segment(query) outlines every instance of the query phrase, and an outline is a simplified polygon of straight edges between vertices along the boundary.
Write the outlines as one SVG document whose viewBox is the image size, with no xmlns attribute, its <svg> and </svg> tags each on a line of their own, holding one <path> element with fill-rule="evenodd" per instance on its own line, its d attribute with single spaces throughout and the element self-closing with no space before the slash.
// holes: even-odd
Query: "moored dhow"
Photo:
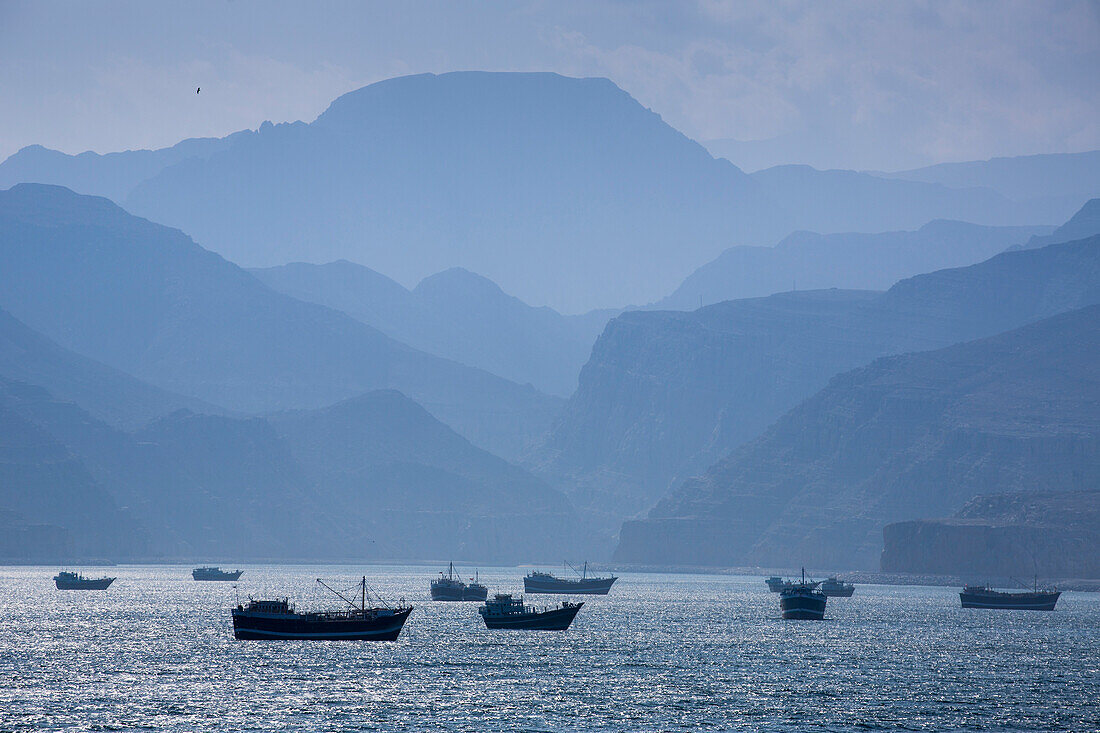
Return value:
<svg viewBox="0 0 1100 733">
<path fill-rule="evenodd" d="M 527 594 L 567 594 L 606 595 L 618 576 L 587 576 L 587 561 L 582 571 L 577 574 L 581 577 L 575 579 L 559 578 L 549 573 L 538 571 L 533 571 L 524 577 L 524 589 Z"/>
<path fill-rule="evenodd" d="M 58 590 L 102 590 L 108 588 L 116 578 L 112 577 L 105 577 L 93 579 L 87 578 L 79 573 L 65 571 L 61 571 L 53 579 Z"/>
<path fill-rule="evenodd" d="M 1060 591 L 1053 589 L 1039 589 L 1037 585 L 1032 591 L 1016 592 L 1003 592 L 994 590 L 987 586 L 966 585 L 960 593 L 961 604 L 963 608 L 973 608 L 1007 610 L 1032 610 L 1053 611 L 1060 596 Z"/>
<path fill-rule="evenodd" d="M 563 602 L 560 607 L 539 609 L 524 605 L 522 596 L 517 599 L 510 594 L 495 594 L 494 598 L 488 601 L 478 610 L 488 629 L 545 630 L 566 630 L 570 625 L 584 603 Z"/>
<path fill-rule="evenodd" d="M 803 568 L 801 582 L 790 583 L 780 593 L 780 606 L 783 619 L 810 620 L 823 620 L 828 596 L 816 589 L 817 583 L 805 580 L 805 572 Z"/>
<path fill-rule="evenodd" d="M 438 601 L 485 601 L 487 597 L 487 587 L 480 583 L 475 572 L 475 578 L 468 584 L 462 581 L 460 576 L 455 573 L 453 563 L 450 563 L 448 572 L 445 576 L 441 570 L 439 578 L 432 581 L 430 585 L 431 599 Z"/>
<path fill-rule="evenodd" d="M 770 592 L 777 593 L 781 592 L 786 584 L 786 582 L 779 576 L 770 576 L 765 580 Z"/>
<path fill-rule="evenodd" d="M 192 574 L 194 580 L 199 581 L 234 581 L 239 579 L 243 573 L 243 570 L 224 571 L 217 567 L 202 567 L 193 569 Z"/>
<path fill-rule="evenodd" d="M 845 583 L 836 576 L 830 576 L 820 584 L 820 591 L 829 597 L 851 597 L 854 593 L 855 588 L 854 584 L 849 583 Z"/>
<path fill-rule="evenodd" d="M 807 585 L 812 588 L 815 588 L 822 584 L 822 581 L 807 581 L 803 580 L 802 582 L 789 580 L 784 580 L 778 576 L 771 576 L 765 580 L 770 592 L 776 593 L 780 593 L 785 590 L 793 587 L 797 585 Z"/>
<path fill-rule="evenodd" d="M 384 606 L 367 608 L 367 583 L 364 575 L 359 586 L 361 596 L 358 604 L 318 579 L 318 583 L 344 601 L 350 607 L 334 611 L 298 612 L 288 599 L 256 600 L 250 598 L 247 606 L 239 603 L 232 611 L 234 638 L 241 640 L 353 640 L 392 641 L 397 639 L 413 608 L 409 606 L 388 607 Z"/>
</svg>

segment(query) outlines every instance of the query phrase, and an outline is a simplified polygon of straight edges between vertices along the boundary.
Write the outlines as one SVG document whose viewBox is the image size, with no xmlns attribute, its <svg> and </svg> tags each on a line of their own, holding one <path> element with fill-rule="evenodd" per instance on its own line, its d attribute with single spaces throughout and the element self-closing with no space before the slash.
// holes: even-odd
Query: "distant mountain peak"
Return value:
<svg viewBox="0 0 1100 733">
<path fill-rule="evenodd" d="M 40 183 L 17 183 L 6 191 L 0 191 L 0 215 L 31 223 L 53 226 L 68 223 L 76 223 L 84 225 L 115 225 L 125 221 L 141 220 L 131 216 L 111 200 L 105 197 L 81 195 L 64 186 Z"/>
<path fill-rule="evenodd" d="M 385 112 L 385 103 L 398 101 L 405 103 L 418 98 L 433 105 L 438 103 L 441 91 L 455 103 L 461 104 L 465 110 L 471 101 L 477 102 L 474 108 L 499 110 L 507 107 L 516 108 L 524 104 L 543 100 L 548 103 L 547 93 L 575 95 L 587 91 L 593 92 L 591 99 L 595 100 L 613 91 L 625 101 L 634 102 L 633 98 L 609 79 L 602 77 L 571 77 L 552 72 L 455 71 L 441 74 L 425 73 L 396 77 L 376 82 L 346 93 L 335 99 L 315 121 L 323 125 L 342 122 L 356 118 L 365 113 Z"/>
<path fill-rule="evenodd" d="M 413 293 L 419 295 L 427 295 L 439 293 L 476 295 L 485 295 L 495 297 L 509 297 L 495 282 L 483 276 L 462 267 L 452 267 L 425 278 L 414 288 Z"/>
<path fill-rule="evenodd" d="M 1100 198 L 1092 198 L 1085 203 L 1071 218 L 1049 235 L 1045 236 L 1034 236 L 1025 244 L 1011 249 L 1033 249 L 1050 245 L 1085 239 L 1100 233 Z"/>
</svg>

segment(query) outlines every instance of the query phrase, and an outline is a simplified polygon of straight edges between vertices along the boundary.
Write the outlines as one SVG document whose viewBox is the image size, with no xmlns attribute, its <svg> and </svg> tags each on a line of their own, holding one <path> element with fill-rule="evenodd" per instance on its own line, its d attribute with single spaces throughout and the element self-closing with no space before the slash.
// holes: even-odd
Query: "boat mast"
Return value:
<svg viewBox="0 0 1100 733">
<path fill-rule="evenodd" d="M 317 578 L 316 582 L 348 604 L 352 609 L 356 608 L 355 604 L 340 592 L 335 590 L 319 578 Z M 365 575 L 363 578 L 364 587 L 364 595 L 365 593 Z M 365 599 L 364 601 L 364 607 L 365 605 Z"/>
<path fill-rule="evenodd" d="M 362 597 L 361 606 L 361 610 L 365 611 L 366 591 L 366 586 L 365 575 L 361 578 Z"/>
</svg>

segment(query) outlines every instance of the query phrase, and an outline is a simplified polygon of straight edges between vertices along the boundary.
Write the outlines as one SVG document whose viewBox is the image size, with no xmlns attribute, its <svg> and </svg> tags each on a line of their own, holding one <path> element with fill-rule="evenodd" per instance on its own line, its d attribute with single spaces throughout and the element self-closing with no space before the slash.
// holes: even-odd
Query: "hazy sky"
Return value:
<svg viewBox="0 0 1100 733">
<path fill-rule="evenodd" d="M 371 82 L 408 73 L 462 70 L 553 70 L 571 76 L 607 76 L 676 127 L 699 141 L 726 139 L 773 142 L 735 147 L 748 169 L 774 162 L 804 161 L 821 167 L 902 168 L 935 162 L 1043 152 L 1069 152 L 1100 148 L 1100 4 L 1093 2 L 875 2 L 871 3 L 609 2 L 495 2 L 289 3 L 225 0 L 206 2 L 0 2 L 0 160 L 26 144 L 37 143 L 72 153 L 166 146 L 186 137 L 220 135 L 270 121 L 312 120 L 338 95 Z"/>
</svg>

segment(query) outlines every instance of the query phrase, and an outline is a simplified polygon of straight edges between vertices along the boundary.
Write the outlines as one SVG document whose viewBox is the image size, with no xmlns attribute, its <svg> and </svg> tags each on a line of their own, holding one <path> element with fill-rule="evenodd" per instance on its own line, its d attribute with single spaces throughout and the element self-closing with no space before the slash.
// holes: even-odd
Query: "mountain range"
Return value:
<svg viewBox="0 0 1100 733">
<path fill-rule="evenodd" d="M 913 231 L 893 231 L 870 234 L 844 233 L 824 235 L 802 231 L 791 234 L 773 247 L 738 246 L 727 249 L 719 257 L 697 269 L 670 295 L 654 304 L 655 309 L 689 310 L 727 300 L 765 296 L 789 290 L 812 290 L 830 288 L 879 290 L 888 288 L 900 279 L 927 272 L 977 263 L 1013 246 L 1021 246 L 1051 233 L 1051 227 L 987 227 L 955 221 L 936 220 Z"/>
<path fill-rule="evenodd" d="M 673 290 L 693 270 L 733 245 L 770 245 L 796 230 L 835 232 L 914 229 L 934 219 L 958 219 L 986 225 L 1054 224 L 1065 219 L 1084 199 L 1067 204 L 1057 211 L 1035 210 L 988 188 L 950 188 L 940 183 L 893 179 L 851 171 L 820 171 L 802 166 L 783 166 L 747 175 L 676 131 L 606 79 L 573 79 L 550 74 L 464 72 L 394 78 L 343 95 L 312 123 L 263 124 L 220 140 L 189 140 L 166 150 L 66 156 L 37 147 L 23 149 L 0 165 L 0 186 L 29 181 L 67 185 L 83 193 L 109 195 L 135 213 L 184 230 L 215 252 L 246 266 L 273 266 L 295 261 L 323 262 L 341 259 L 365 263 L 407 285 L 456 265 L 489 278 L 525 301 L 570 313 L 651 302 Z"/>
<path fill-rule="evenodd" d="M 950 514 L 981 493 L 1021 491 L 1082 491 L 1095 488 L 1100 472 L 1100 376 L 1094 359 L 1100 344 L 1100 305 L 1060 314 L 1006 333 L 938 350 L 890 357 L 832 379 L 827 387 L 785 415 L 758 438 L 711 467 L 703 476 L 687 481 L 652 510 L 646 520 L 625 523 L 615 558 L 628 561 L 693 564 L 878 568 L 883 527 L 892 521 Z M 1100 236 L 1090 246 L 1100 249 Z"/>
<path fill-rule="evenodd" d="M 474 446 L 396 391 L 374 391 L 326 408 L 276 413 L 266 417 L 211 415 L 178 408 L 132 430 L 112 426 L 41 386 L 8 378 L 10 362 L 0 362 L 0 523 L 21 542 L 0 543 L 0 558 L 27 561 L 231 557 L 243 559 L 420 558 L 461 556 L 509 563 L 534 557 L 555 558 L 567 550 L 587 547 L 576 515 L 566 498 L 526 472 Z M 90 363 L 37 334 L 37 363 L 54 387 L 78 396 L 88 383 L 69 366 Z M 158 391 L 129 378 L 118 393 L 161 396 Z M 29 329 L 7 316 L 5 326 L 25 336 Z M 153 402 L 148 408 L 170 409 L 170 402 Z M 117 376 L 109 368 L 92 363 L 93 369 Z"/>
<path fill-rule="evenodd" d="M 545 430 L 561 402 L 534 389 L 406 346 L 343 313 L 276 293 L 241 268 L 202 248 L 181 232 L 134 217 L 104 198 L 81 196 L 57 186 L 22 184 L 0 193 L 0 306 L 23 323 L 69 349 L 164 389 L 242 413 L 322 406 L 380 388 L 398 388 L 474 442 L 503 456 L 516 455 Z"/>
<path fill-rule="evenodd" d="M 973 266 L 939 271 L 903 280 L 886 292 L 829 290 L 783 293 L 764 298 L 729 301 L 690 312 L 639 311 L 623 313 L 608 324 L 581 373 L 579 387 L 541 447 L 525 460 L 528 466 L 567 492 L 581 510 L 601 514 L 608 521 L 647 509 L 677 481 L 703 471 L 729 451 L 758 435 L 781 415 L 823 387 L 835 375 L 886 355 L 931 349 L 995 334 L 1054 314 L 1100 302 L 1100 236 L 1087 240 L 1001 254 Z"/>
<path fill-rule="evenodd" d="M 876 176 L 943 185 L 955 189 L 982 188 L 992 190 L 1035 212 L 1038 221 L 1062 220 L 1085 200 L 1095 198 L 1100 192 L 1100 150 L 1075 153 L 1048 154 L 995 158 L 983 161 L 945 163 L 912 170 L 888 173 L 879 171 Z M 1042 216 L 1044 206 L 1049 210 L 1046 218 Z"/>
<path fill-rule="evenodd" d="M 556 396 L 567 397 L 575 390 L 580 368 L 587 359 L 593 343 L 612 313 L 597 310 L 581 316 L 564 316 L 547 307 L 533 307 L 503 292 L 493 281 L 460 268 L 453 268 L 426 278 L 410 291 L 388 277 L 363 266 L 343 260 L 321 265 L 297 263 L 276 267 L 250 270 L 253 275 L 274 290 L 308 302 L 317 303 L 345 313 L 399 341 L 426 352 L 478 368 Z"/>
</svg>

